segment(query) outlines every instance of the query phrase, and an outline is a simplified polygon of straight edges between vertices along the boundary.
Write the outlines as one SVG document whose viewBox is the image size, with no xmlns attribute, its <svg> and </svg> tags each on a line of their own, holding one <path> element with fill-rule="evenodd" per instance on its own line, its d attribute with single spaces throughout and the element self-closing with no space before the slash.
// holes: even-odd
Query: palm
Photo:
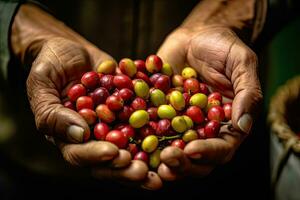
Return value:
<svg viewBox="0 0 300 200">
<path fill-rule="evenodd" d="M 173 67 L 175 73 L 180 73 L 186 63 L 191 66 L 199 73 L 201 79 L 215 90 L 220 91 L 223 95 L 233 99 L 232 116 L 232 124 L 236 131 L 229 130 L 226 125 L 221 128 L 220 137 L 203 140 L 196 140 L 191 142 L 185 147 L 184 151 L 171 147 L 162 151 L 161 158 L 163 163 L 159 168 L 159 173 L 163 179 L 173 180 L 183 175 L 181 173 L 201 176 L 206 175 L 218 164 L 228 162 L 234 154 L 238 147 L 244 139 L 246 135 L 241 132 L 249 133 L 251 126 L 251 121 L 246 125 L 240 122 L 241 117 L 248 113 L 252 113 L 260 102 L 262 97 L 258 78 L 256 72 L 256 56 L 230 29 L 222 27 L 210 26 L 193 30 L 179 29 L 170 35 L 158 51 L 159 56 Z M 201 161 L 206 160 L 201 164 L 195 164 L 190 161 L 195 159 Z M 175 166 L 173 160 L 178 160 L 181 166 Z"/>
<path fill-rule="evenodd" d="M 63 39 L 54 39 L 44 45 L 39 55 L 35 61 L 31 71 L 31 75 L 28 83 L 28 88 L 32 88 L 30 84 L 34 84 L 35 83 L 30 81 L 32 79 L 39 80 L 41 84 L 52 86 L 47 88 L 51 89 L 56 89 L 59 94 L 56 95 L 64 95 L 67 87 L 77 81 L 80 80 L 80 76 L 85 72 L 91 69 L 91 63 L 88 55 L 86 51 L 79 44 Z M 28 90 L 30 96 L 31 92 L 32 91 Z"/>
<path fill-rule="evenodd" d="M 202 80 L 215 89 L 222 92 L 225 95 L 233 98 L 233 86 L 230 77 L 232 73 L 232 67 L 228 62 L 228 57 L 235 41 L 235 37 L 230 33 L 221 34 L 213 32 L 206 32 L 200 33 L 192 39 L 186 53 L 186 60 L 188 64 L 196 68 L 200 75 Z"/>
<path fill-rule="evenodd" d="M 66 161 L 75 166 L 90 166 L 95 177 L 101 179 L 106 178 L 118 180 L 126 180 L 130 182 L 137 182 L 138 186 L 141 182 L 150 188 L 155 189 L 161 187 L 161 181 L 157 174 L 149 171 L 146 165 L 140 161 L 131 161 L 131 157 L 129 152 L 124 150 L 119 150 L 116 146 L 111 143 L 103 141 L 92 141 L 81 144 L 72 144 L 80 142 L 67 134 L 69 127 L 76 126 L 82 128 L 85 134 L 89 134 L 90 128 L 83 118 L 76 112 L 70 109 L 64 107 L 61 103 L 61 99 L 65 97 L 67 89 L 76 82 L 79 82 L 83 73 L 87 71 L 92 70 L 92 66 L 97 66 L 97 64 L 106 59 L 113 59 L 93 46 L 84 47 L 81 45 L 62 38 L 55 38 L 44 44 L 32 66 L 27 82 L 27 90 L 30 103 L 35 117 L 37 128 L 42 132 L 47 135 L 53 136 Z M 107 165 L 102 164 L 107 163 Z"/>
</svg>

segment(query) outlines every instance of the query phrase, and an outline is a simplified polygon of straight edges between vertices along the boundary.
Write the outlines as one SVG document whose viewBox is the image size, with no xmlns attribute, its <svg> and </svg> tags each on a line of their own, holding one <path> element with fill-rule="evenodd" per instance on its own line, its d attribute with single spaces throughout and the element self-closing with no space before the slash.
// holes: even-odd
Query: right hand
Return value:
<svg viewBox="0 0 300 200">
<path fill-rule="evenodd" d="M 54 138 L 66 161 L 75 166 L 90 166 L 93 170 L 93 175 L 98 179 L 107 178 L 122 181 L 133 182 L 137 182 L 150 189 L 155 189 L 161 187 L 161 183 L 160 179 L 156 173 L 148 172 L 148 168 L 142 161 L 131 161 L 131 156 L 128 151 L 119 149 L 113 144 L 105 141 L 94 141 L 83 143 L 84 139 L 89 136 L 90 132 L 89 126 L 81 116 L 76 112 L 63 106 L 61 100 L 66 96 L 66 92 L 69 87 L 80 80 L 81 75 L 86 71 L 93 70 L 91 66 L 96 66 L 104 60 L 112 59 L 110 56 L 91 45 L 87 47 L 75 42 L 59 37 L 44 42 L 33 64 L 27 80 L 27 92 L 38 130 L 46 135 Z"/>
</svg>

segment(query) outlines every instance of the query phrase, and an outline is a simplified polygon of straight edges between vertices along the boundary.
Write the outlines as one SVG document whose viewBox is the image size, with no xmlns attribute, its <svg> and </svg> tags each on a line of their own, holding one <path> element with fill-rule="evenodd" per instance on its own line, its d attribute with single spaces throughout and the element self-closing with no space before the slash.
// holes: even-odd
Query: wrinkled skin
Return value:
<svg viewBox="0 0 300 200">
<path fill-rule="evenodd" d="M 162 183 L 157 173 L 151 172 L 143 162 L 139 161 L 132 161 L 129 151 L 121 150 L 111 143 L 102 141 L 93 141 L 75 144 L 75 142 L 70 140 L 66 134 L 67 128 L 71 125 L 76 125 L 83 128 L 85 134 L 90 134 L 88 125 L 78 113 L 63 106 L 61 99 L 66 98 L 66 92 L 70 86 L 79 81 L 83 73 L 94 69 L 90 66 L 97 66 L 102 61 L 108 59 L 112 59 L 110 56 L 91 45 L 83 46 L 81 44 L 59 37 L 48 39 L 39 50 L 35 50 L 38 54 L 32 65 L 30 73 L 27 80 L 27 91 L 32 110 L 34 114 L 37 127 L 39 131 L 54 139 L 56 144 L 61 151 L 65 160 L 75 166 L 86 166 L 90 167 L 94 176 L 99 179 L 111 179 L 122 182 L 126 182 L 131 185 L 140 186 L 150 189 L 157 189 L 161 187 Z"/>
<path fill-rule="evenodd" d="M 220 137 L 203 140 L 195 140 L 186 145 L 183 151 L 174 147 L 169 147 L 163 150 L 161 154 L 161 159 L 163 163 L 159 166 L 158 173 L 165 180 L 175 180 L 187 176 L 198 176 L 200 177 L 208 175 L 218 164 L 222 164 L 230 161 L 236 150 L 251 130 L 252 120 L 247 129 L 242 130 L 239 125 L 239 119 L 243 114 L 248 113 L 253 118 L 257 108 L 262 100 L 262 94 L 257 72 L 257 59 L 255 53 L 240 40 L 236 34 L 229 29 L 219 26 L 207 26 L 199 28 L 191 29 L 179 28 L 169 35 L 157 53 L 163 60 L 171 65 L 176 73 L 180 73 L 186 63 L 195 68 L 203 81 L 225 96 L 229 98 L 233 99 L 232 123 L 233 129 L 226 126 L 222 126 Z"/>
</svg>

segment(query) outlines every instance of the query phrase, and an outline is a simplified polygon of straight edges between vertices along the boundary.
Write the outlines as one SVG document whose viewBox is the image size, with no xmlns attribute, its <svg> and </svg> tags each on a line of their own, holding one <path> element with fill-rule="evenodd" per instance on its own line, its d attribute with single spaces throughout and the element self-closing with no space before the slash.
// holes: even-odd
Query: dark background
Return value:
<svg viewBox="0 0 300 200">
<path fill-rule="evenodd" d="M 0 199 L 76 199 L 124 197 L 158 197 L 165 194 L 172 199 L 183 195 L 183 198 L 214 199 L 218 198 L 229 199 L 270 199 L 269 186 L 269 131 L 266 125 L 267 105 L 266 99 L 254 124 L 252 133 L 237 151 L 235 156 L 228 164 L 217 167 L 215 171 L 206 178 L 185 180 L 177 183 L 166 183 L 165 189 L 154 192 L 150 192 L 113 183 L 109 181 L 100 181 L 78 175 L 82 173 L 65 164 L 58 151 L 55 147 L 45 141 L 41 134 L 36 133 L 33 116 L 27 101 L 25 88 L 26 72 L 15 66 L 10 72 L 9 88 L 2 84 L 0 88 L 8 97 L 0 100 L 1 110 L 7 118 L 9 129 L 13 133 L 9 142 L 1 144 L 0 161 Z M 135 59 L 144 59 L 148 55 L 155 52 L 168 34 L 181 23 L 198 1 L 176 0 L 178 1 L 164 0 L 149 1 L 145 0 L 126 0 L 122 1 L 114 0 L 106 1 L 86 0 L 62 1 L 40 0 L 46 10 L 118 60 L 124 57 L 129 57 Z M 296 12 L 289 12 L 284 10 L 296 11 L 299 6 L 295 4 L 290 8 L 284 9 L 283 5 L 275 5 L 268 14 L 267 22 L 264 30 L 260 37 L 252 47 L 258 55 L 260 64 L 259 69 L 263 90 L 267 87 L 267 82 L 269 75 L 268 59 L 266 59 L 269 43 L 277 32 L 281 30 L 286 24 L 297 16 Z M 18 66 L 17 61 L 11 61 L 11 65 Z M 56 159 L 60 160 L 55 164 L 49 161 Z"/>
</svg>

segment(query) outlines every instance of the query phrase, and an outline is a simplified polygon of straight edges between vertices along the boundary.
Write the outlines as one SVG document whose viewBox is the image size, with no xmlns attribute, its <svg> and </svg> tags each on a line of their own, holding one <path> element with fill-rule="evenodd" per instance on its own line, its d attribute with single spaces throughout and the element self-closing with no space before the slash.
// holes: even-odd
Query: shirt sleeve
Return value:
<svg viewBox="0 0 300 200">
<path fill-rule="evenodd" d="M 22 2 L 21 0 L 0 0 L 0 73 L 3 78 L 6 79 L 7 75 L 7 66 L 9 61 L 10 55 L 9 38 L 11 22 L 19 6 Z"/>
</svg>

